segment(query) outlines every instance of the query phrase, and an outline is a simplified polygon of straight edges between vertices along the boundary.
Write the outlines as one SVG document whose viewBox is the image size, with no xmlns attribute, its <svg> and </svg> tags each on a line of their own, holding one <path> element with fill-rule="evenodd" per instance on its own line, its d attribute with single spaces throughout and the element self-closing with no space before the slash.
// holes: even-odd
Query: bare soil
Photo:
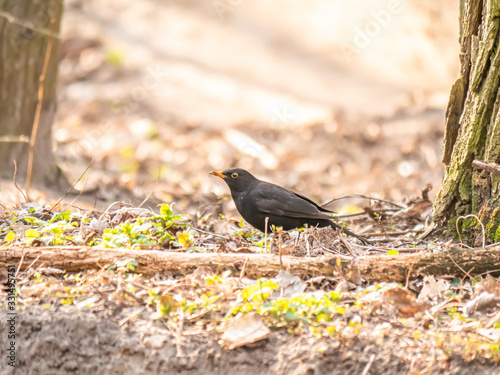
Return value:
<svg viewBox="0 0 500 375">
<path fill-rule="evenodd" d="M 2 374 L 173 374 L 308 374 L 360 374 L 368 367 L 370 374 L 499 374 L 498 364 L 483 358 L 477 358 L 467 362 L 459 355 L 446 356 L 444 352 L 431 347 L 415 350 L 414 356 L 408 356 L 400 350 L 400 346 L 407 347 L 409 338 L 405 335 L 389 335 L 381 339 L 360 337 L 325 338 L 321 340 L 305 335 L 292 335 L 281 331 L 273 332 L 269 338 L 249 346 L 228 350 L 221 347 L 218 342 L 218 336 L 202 333 L 177 337 L 165 327 L 150 321 L 143 321 L 126 328 L 120 327 L 116 316 L 105 316 L 88 311 L 53 306 L 49 310 L 39 307 L 27 309 L 19 313 L 17 369 L 3 367 Z M 3 332 L 6 323 L 2 320 L 0 325 Z"/>
</svg>

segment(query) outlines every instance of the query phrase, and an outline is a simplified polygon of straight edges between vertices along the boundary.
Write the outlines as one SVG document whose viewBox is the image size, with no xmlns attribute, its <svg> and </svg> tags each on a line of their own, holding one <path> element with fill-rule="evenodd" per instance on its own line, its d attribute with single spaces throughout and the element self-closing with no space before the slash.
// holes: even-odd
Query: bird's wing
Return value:
<svg viewBox="0 0 500 375">
<path fill-rule="evenodd" d="M 305 197 L 273 184 L 267 183 L 261 183 L 252 193 L 254 201 L 258 210 L 264 213 L 279 216 L 283 216 L 299 218 L 324 219 L 330 219 L 331 217 L 328 210 L 323 209 L 309 199 Z"/>
</svg>

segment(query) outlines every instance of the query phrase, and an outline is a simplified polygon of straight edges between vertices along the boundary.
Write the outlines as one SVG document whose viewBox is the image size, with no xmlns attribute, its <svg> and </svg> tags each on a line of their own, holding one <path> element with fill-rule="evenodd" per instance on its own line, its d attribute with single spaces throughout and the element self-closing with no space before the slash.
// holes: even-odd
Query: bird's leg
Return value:
<svg viewBox="0 0 500 375">
<path fill-rule="evenodd" d="M 267 253 L 267 239 L 268 227 L 269 217 L 266 217 L 265 220 L 265 234 L 264 232 L 265 236 L 264 241 L 265 252 Z"/>
<path fill-rule="evenodd" d="M 307 253 L 306 253 L 309 258 L 311 255 L 310 245 L 311 245 L 309 241 L 309 235 L 306 235 L 305 233 L 305 237 L 304 241 L 306 246 Z"/>
<path fill-rule="evenodd" d="M 271 236 L 270 253 L 271 254 L 277 254 L 276 247 L 276 233 L 277 232 L 273 231 Z"/>
<path fill-rule="evenodd" d="M 278 239 L 279 253 L 280 267 L 283 268 L 282 257 L 283 248 L 282 247 L 282 235 L 283 227 L 277 227 L 276 230 L 278 234 Z"/>
<path fill-rule="evenodd" d="M 298 231 L 298 235 L 296 240 L 296 244 L 294 245 L 298 245 L 301 235 L 302 232 L 300 231 Z"/>
</svg>

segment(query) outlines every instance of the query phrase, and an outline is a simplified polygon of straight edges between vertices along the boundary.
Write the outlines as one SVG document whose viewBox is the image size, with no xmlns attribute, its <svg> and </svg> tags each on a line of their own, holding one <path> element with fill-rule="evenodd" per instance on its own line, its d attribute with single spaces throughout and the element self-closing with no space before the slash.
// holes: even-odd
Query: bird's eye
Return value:
<svg viewBox="0 0 500 375">
<path fill-rule="evenodd" d="M 233 173 L 232 172 L 231 177 L 234 179 L 238 178 L 238 173 Z"/>
</svg>

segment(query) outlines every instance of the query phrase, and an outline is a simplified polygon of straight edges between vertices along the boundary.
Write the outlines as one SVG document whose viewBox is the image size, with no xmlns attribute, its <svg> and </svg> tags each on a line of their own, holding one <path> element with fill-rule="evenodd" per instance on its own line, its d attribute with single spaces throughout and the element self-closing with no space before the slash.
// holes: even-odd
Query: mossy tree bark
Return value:
<svg viewBox="0 0 500 375">
<path fill-rule="evenodd" d="M 456 222 L 459 217 L 474 213 L 484 225 L 487 242 L 500 242 L 500 176 L 493 171 L 473 166 L 473 160 L 498 164 L 500 159 L 500 0 L 461 0 L 460 58 L 461 62 L 461 72 L 459 78 L 452 87 L 446 115 L 446 125 L 443 157 L 443 161 L 446 165 L 446 175 L 436 199 L 434 217 L 436 224 L 442 228 L 447 229 L 447 233 L 457 235 Z M 476 218 L 470 217 L 464 220 L 459 220 L 459 230 L 464 240 L 478 246 L 483 238 L 481 227 Z"/>
<path fill-rule="evenodd" d="M 26 178 L 29 150 L 29 141 L 32 131 L 38 98 L 39 81 L 51 33 L 52 18 L 54 20 L 51 55 L 47 68 L 42 106 L 34 151 L 32 182 L 54 186 L 63 181 L 54 160 L 52 146 L 52 134 L 51 129 L 56 109 L 56 82 L 58 67 L 59 45 L 59 30 L 63 6 L 62 0 L 0 0 L 0 177 L 12 177 L 14 169 L 14 159 L 18 165 L 18 182 Z"/>
</svg>

